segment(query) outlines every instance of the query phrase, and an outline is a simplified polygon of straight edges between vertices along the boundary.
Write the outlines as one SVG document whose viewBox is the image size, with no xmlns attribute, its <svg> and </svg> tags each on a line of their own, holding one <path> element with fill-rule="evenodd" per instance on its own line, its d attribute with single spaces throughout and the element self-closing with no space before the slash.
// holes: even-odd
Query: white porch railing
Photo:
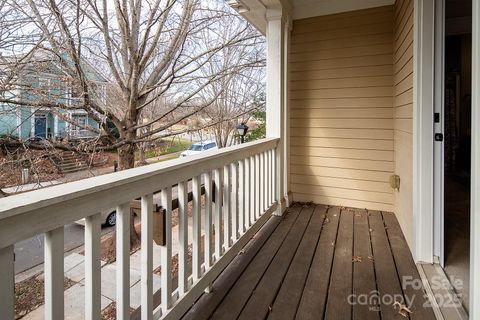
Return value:
<svg viewBox="0 0 480 320">
<path fill-rule="evenodd" d="M 142 223 L 141 250 L 141 319 L 178 319 L 209 286 L 267 219 L 277 206 L 276 190 L 276 156 L 278 139 L 265 139 L 260 141 L 207 152 L 199 155 L 96 177 L 0 199 L 0 314 L 2 319 L 14 319 L 14 243 L 45 232 L 45 319 L 64 319 L 64 226 L 82 218 L 86 218 L 85 235 L 85 319 L 100 319 L 101 309 L 100 212 L 113 207 L 117 207 L 116 244 L 116 287 L 117 319 L 128 319 L 130 306 L 129 265 L 129 219 L 130 215 L 129 204 L 131 200 L 141 198 L 141 219 Z M 153 194 L 161 189 L 161 203 L 166 212 L 165 245 L 161 247 L 161 304 L 154 307 L 153 276 L 153 209 Z M 172 186 L 178 184 L 179 221 L 178 288 L 172 288 L 172 250 Z M 192 180 L 193 209 L 192 214 L 193 246 L 191 269 L 188 260 L 188 182 Z M 205 207 L 201 210 L 201 184 L 205 187 Z M 200 246 L 204 235 L 204 251 Z"/>
<path fill-rule="evenodd" d="M 68 138 L 73 139 L 92 138 L 100 136 L 98 135 L 100 134 L 89 130 L 83 129 L 74 129 L 72 130 L 68 130 Z"/>
</svg>

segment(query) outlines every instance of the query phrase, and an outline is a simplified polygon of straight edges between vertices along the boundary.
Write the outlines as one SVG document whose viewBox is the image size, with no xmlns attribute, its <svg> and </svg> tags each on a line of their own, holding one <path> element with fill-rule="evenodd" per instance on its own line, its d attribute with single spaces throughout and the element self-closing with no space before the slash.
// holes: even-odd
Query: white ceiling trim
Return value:
<svg viewBox="0 0 480 320">
<path fill-rule="evenodd" d="M 388 5 L 392 5 L 396 0 L 325 0 L 321 1 L 315 0 L 297 0 L 293 2 L 293 20 L 338 13 L 370 8 Z"/>
<path fill-rule="evenodd" d="M 259 0 L 230 0 L 229 5 L 233 8 L 240 14 L 249 22 L 258 29 L 261 33 L 265 35 L 266 33 L 267 20 L 266 19 L 266 7 L 264 3 Z"/>
</svg>

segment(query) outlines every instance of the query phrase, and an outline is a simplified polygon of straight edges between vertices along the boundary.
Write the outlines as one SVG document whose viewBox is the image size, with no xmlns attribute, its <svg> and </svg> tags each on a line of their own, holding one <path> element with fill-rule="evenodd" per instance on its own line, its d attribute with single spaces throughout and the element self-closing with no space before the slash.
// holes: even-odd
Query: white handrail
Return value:
<svg viewBox="0 0 480 320">
<path fill-rule="evenodd" d="M 142 225 L 146 238 L 142 237 L 142 299 L 142 315 L 149 315 L 147 319 L 156 318 L 173 319 L 182 315 L 203 292 L 249 240 L 276 208 L 274 165 L 274 155 L 277 151 L 278 139 L 264 139 L 259 141 L 206 152 L 198 155 L 109 174 L 29 192 L 0 199 L 0 267 L 7 272 L 7 280 L 13 277 L 13 244 L 38 234 L 46 233 L 48 242 L 45 258 L 46 270 L 45 280 L 48 291 L 46 296 L 45 317 L 55 319 L 63 317 L 63 277 L 59 276 L 63 261 L 63 226 L 86 217 L 86 281 L 86 316 L 91 319 L 98 318 L 100 289 L 98 282 L 100 275 L 99 252 L 100 238 L 98 234 L 99 212 L 117 207 L 117 263 L 117 301 L 123 305 L 117 307 L 117 318 L 122 319 L 129 318 L 129 220 L 129 201 L 142 197 L 142 222 L 151 222 L 152 194 L 162 191 L 162 205 L 166 212 L 166 243 L 162 249 L 162 273 L 161 304 L 157 306 L 152 305 L 152 250 L 151 246 L 152 230 Z M 178 184 L 180 245 L 178 278 L 179 288 L 173 288 L 170 271 L 172 254 L 171 213 L 172 186 Z M 13 317 L 13 303 L 9 291 L 13 295 L 13 280 L 0 283 L 0 312 L 7 319 Z M 189 246 L 188 227 L 188 182 L 192 178 L 193 212 L 193 262 L 187 262 Z M 205 184 L 205 210 L 200 214 L 202 176 Z M 201 226 L 202 221 L 204 225 L 204 252 L 200 252 Z M 192 263 L 193 271 L 188 271 L 187 263 Z M 200 263 L 200 257 L 204 257 L 204 263 Z"/>
<path fill-rule="evenodd" d="M 189 179 L 198 173 L 210 171 L 239 160 L 249 157 L 266 150 L 275 149 L 278 139 L 265 139 L 258 141 L 234 146 L 217 150 L 206 151 L 201 154 L 159 163 L 63 184 L 7 197 L 0 198 L 0 249 L 40 233 L 46 232 L 56 228 L 113 207 L 124 202 L 126 198 L 135 199 L 147 194 Z M 26 213 L 30 218 L 21 222 L 29 221 L 28 227 L 21 230 L 12 230 L 11 227 L 15 219 Z"/>
</svg>

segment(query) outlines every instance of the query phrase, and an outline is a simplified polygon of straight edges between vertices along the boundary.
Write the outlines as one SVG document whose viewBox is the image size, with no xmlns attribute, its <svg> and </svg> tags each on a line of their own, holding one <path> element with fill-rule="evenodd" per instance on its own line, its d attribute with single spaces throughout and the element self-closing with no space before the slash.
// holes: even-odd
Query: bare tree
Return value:
<svg viewBox="0 0 480 320">
<path fill-rule="evenodd" d="M 18 97 L 14 99 L 3 96 L 0 101 L 33 107 L 48 108 L 60 117 L 64 116 L 63 110 L 84 109 L 91 118 L 101 125 L 99 130 L 85 124 L 85 128 L 102 136 L 92 148 L 99 150 L 118 149 L 120 170 L 134 167 L 135 152 L 142 143 L 188 131 L 187 129 L 176 132 L 167 129 L 211 107 L 223 93 L 218 84 L 239 73 L 239 66 L 224 62 L 211 69 L 205 67 L 223 59 L 225 48 L 231 48 L 232 53 L 243 46 L 252 48 L 262 37 L 224 4 L 220 5 L 209 1 L 189 0 L 21 0 L 9 4 L 24 18 L 33 17 L 31 29 L 37 34 L 37 43 L 31 45 L 30 50 L 39 49 L 66 73 L 63 85 L 78 93 L 78 98 L 69 104 L 47 98 L 25 101 Z M 89 67 L 99 71 L 110 81 L 106 99 L 97 89 L 88 74 Z M 154 112 L 154 116 L 143 117 L 145 110 L 159 99 L 168 99 L 169 104 Z M 110 119 L 119 135 L 113 134 L 104 119 Z M 235 28 L 226 33 L 220 31 L 228 26 L 236 19 Z M 204 125 L 215 126 L 217 118 Z"/>
<path fill-rule="evenodd" d="M 206 102 L 215 97 L 213 101 L 204 111 L 206 117 L 216 124 L 213 127 L 217 145 L 224 147 L 232 143 L 233 133 L 239 122 L 246 122 L 250 116 L 251 112 L 259 107 L 256 102 L 265 93 L 265 74 L 264 70 L 265 64 L 265 58 L 264 54 L 265 50 L 263 39 L 257 38 L 245 44 L 227 46 L 221 49 L 216 59 L 209 60 L 201 70 L 206 75 L 230 67 L 230 71 L 228 75 L 217 81 L 202 91 L 202 99 Z M 224 38 L 228 38 L 237 30 L 241 27 L 241 23 L 229 16 L 229 22 L 218 33 Z"/>
</svg>

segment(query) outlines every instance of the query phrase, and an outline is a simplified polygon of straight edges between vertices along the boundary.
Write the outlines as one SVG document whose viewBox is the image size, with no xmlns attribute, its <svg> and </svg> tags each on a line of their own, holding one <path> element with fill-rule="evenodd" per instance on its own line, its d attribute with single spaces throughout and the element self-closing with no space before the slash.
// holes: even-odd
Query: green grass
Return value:
<svg viewBox="0 0 480 320">
<path fill-rule="evenodd" d="M 168 139 L 164 139 L 168 141 L 168 145 L 163 154 L 167 154 L 174 153 L 186 150 L 193 144 L 188 140 L 179 138 L 175 138 L 174 139 Z M 172 141 L 172 140 L 173 140 L 173 144 Z"/>
<path fill-rule="evenodd" d="M 177 153 L 188 149 L 193 143 L 188 140 L 179 138 L 175 137 L 176 138 L 168 138 L 162 139 L 167 143 L 163 147 L 153 150 L 147 150 L 145 153 L 145 158 L 147 159 L 164 155 L 173 154 L 172 157 L 168 157 L 163 161 L 175 158 L 177 157 Z"/>
<path fill-rule="evenodd" d="M 155 162 L 161 162 L 169 160 L 176 159 L 178 158 L 178 154 L 176 152 L 175 154 L 172 154 L 172 155 L 161 159 L 161 160 Z"/>
</svg>

